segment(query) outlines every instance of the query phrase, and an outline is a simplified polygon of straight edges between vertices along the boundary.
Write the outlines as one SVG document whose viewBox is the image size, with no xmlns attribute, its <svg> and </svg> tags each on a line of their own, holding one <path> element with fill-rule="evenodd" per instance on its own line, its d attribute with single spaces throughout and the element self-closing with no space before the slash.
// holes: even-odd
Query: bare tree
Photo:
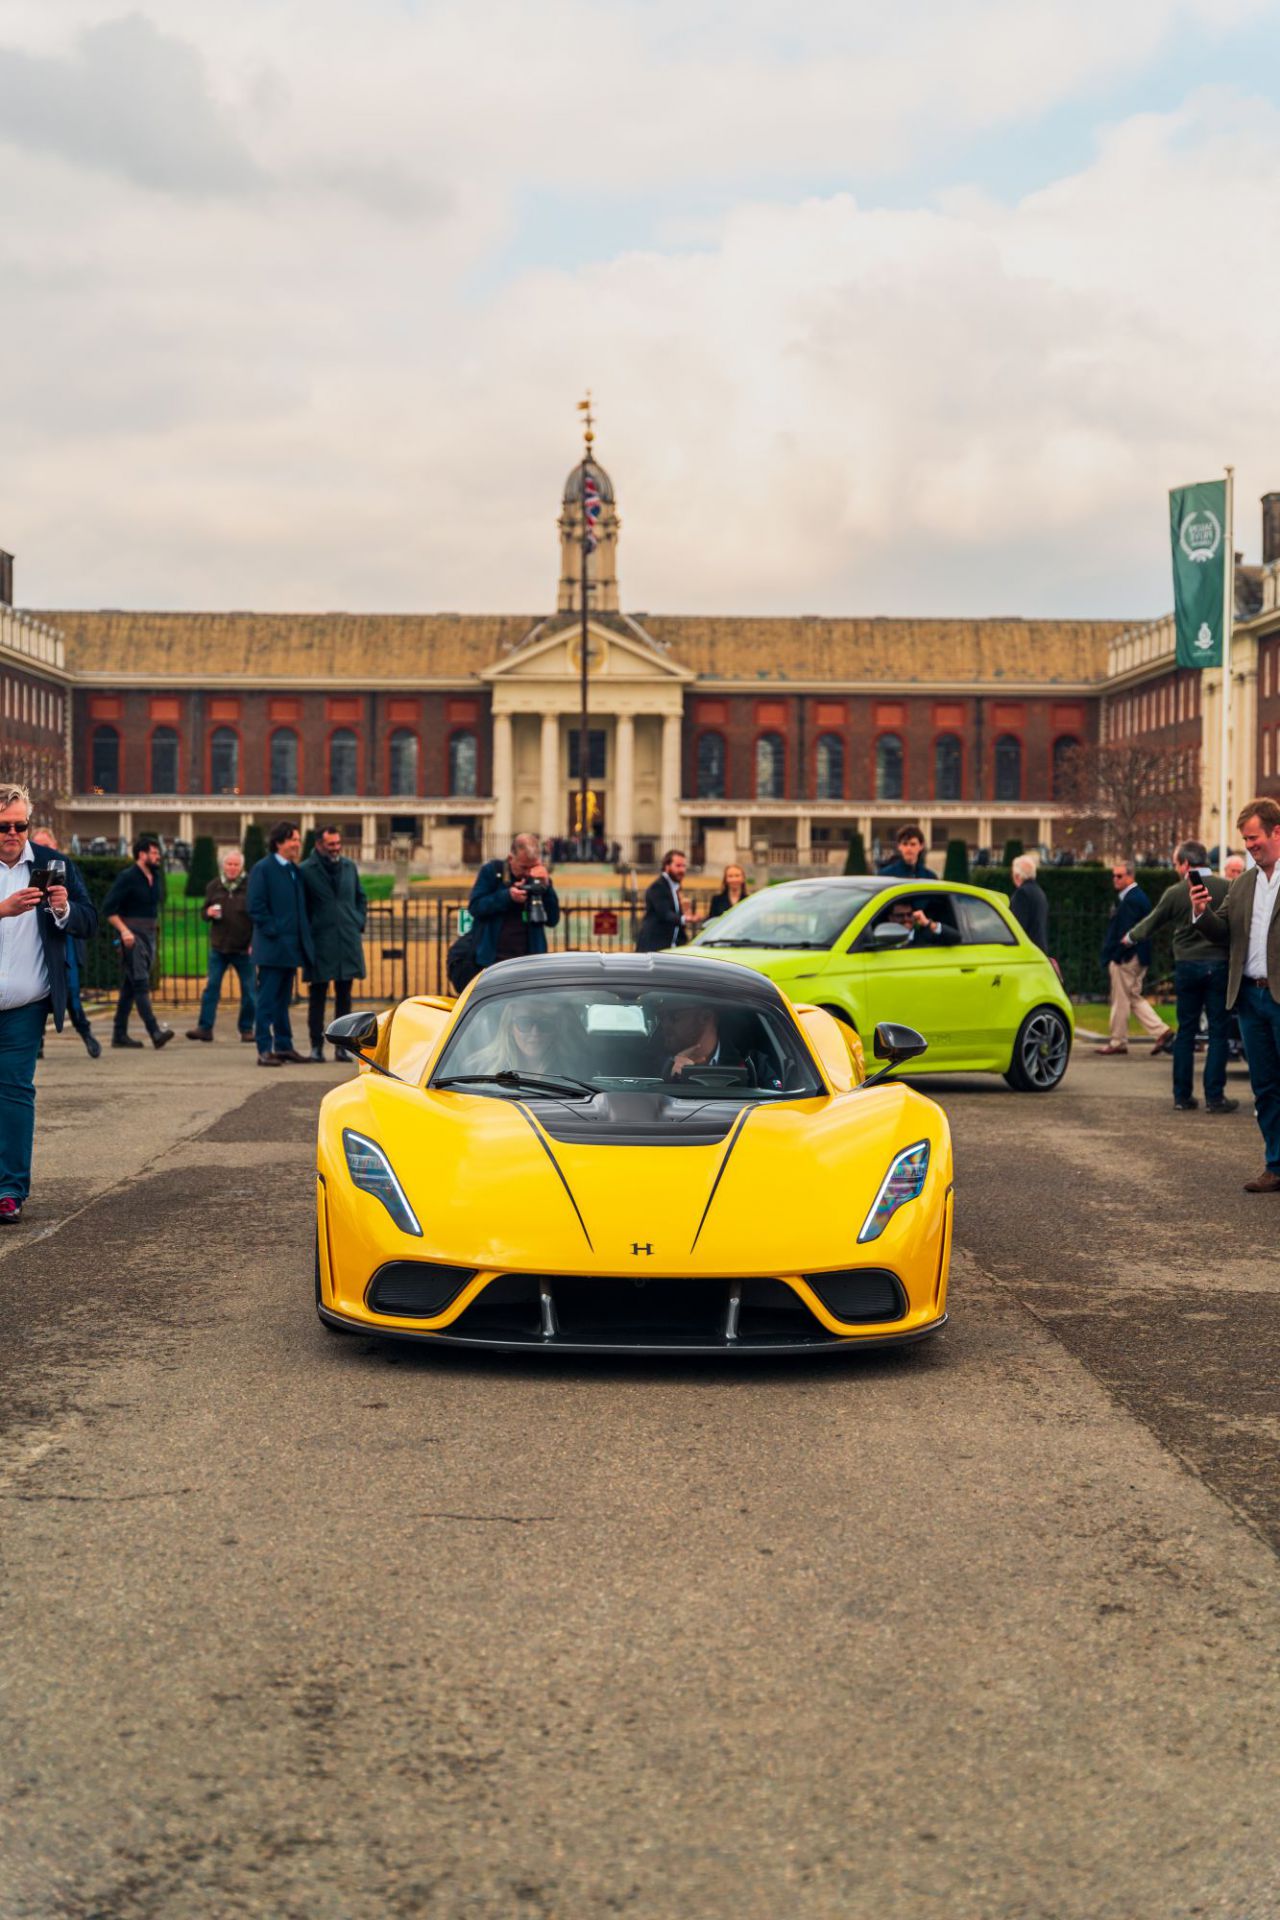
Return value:
<svg viewBox="0 0 1280 1920">
<path fill-rule="evenodd" d="M 1088 844 L 1134 859 L 1155 851 L 1163 859 L 1173 841 L 1193 827 L 1198 813 L 1198 797 L 1188 779 L 1189 755 L 1185 750 L 1137 741 L 1125 741 L 1084 746 L 1073 750 L 1059 765 L 1054 796 L 1069 810 L 1060 827 L 1065 843 L 1078 849 Z"/>
</svg>

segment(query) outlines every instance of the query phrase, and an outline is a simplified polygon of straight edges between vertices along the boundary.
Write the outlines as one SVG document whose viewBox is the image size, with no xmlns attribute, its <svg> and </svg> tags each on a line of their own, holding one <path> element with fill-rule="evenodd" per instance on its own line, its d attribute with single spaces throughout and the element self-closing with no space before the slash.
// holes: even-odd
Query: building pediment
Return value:
<svg viewBox="0 0 1280 1920">
<path fill-rule="evenodd" d="M 588 670 L 591 681 L 608 684 L 612 688 L 643 683 L 657 689 L 677 689 L 693 679 L 693 674 L 647 640 L 639 626 L 630 632 L 619 624 L 587 621 Z M 504 658 L 483 670 L 481 676 L 496 687 L 563 686 L 580 684 L 582 633 L 580 616 L 545 622 Z"/>
</svg>

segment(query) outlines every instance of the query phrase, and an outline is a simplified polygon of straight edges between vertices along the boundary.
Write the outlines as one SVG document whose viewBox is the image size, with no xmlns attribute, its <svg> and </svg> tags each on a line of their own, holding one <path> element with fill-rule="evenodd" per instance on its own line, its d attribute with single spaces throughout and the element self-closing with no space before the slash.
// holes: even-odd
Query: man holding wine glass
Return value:
<svg viewBox="0 0 1280 1920">
<path fill-rule="evenodd" d="M 0 780 L 0 1226 L 17 1224 L 29 1192 L 35 1116 L 35 1067 L 47 1015 L 52 1012 L 56 1029 L 61 1030 L 68 1006 L 67 940 L 92 936 L 97 918 L 77 872 L 47 847 L 30 845 L 31 803 L 25 787 Z"/>
</svg>

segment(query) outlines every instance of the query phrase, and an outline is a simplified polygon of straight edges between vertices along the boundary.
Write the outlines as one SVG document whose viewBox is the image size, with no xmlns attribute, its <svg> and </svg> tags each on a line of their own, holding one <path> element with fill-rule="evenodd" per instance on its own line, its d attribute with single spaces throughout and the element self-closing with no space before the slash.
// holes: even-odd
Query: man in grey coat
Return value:
<svg viewBox="0 0 1280 1920">
<path fill-rule="evenodd" d="M 301 867 L 315 956 L 304 971 L 309 987 L 308 1022 L 312 1061 L 323 1061 L 327 991 L 333 983 L 335 1019 L 351 1011 L 352 982 L 365 976 L 363 933 L 367 916 L 367 904 L 354 861 L 342 854 L 342 832 L 336 825 L 320 828 L 314 848 Z"/>
</svg>

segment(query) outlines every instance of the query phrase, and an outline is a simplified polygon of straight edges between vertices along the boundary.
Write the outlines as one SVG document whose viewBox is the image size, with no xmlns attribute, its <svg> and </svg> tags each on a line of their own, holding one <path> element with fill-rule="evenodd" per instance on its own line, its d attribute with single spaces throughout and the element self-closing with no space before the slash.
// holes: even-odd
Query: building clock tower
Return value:
<svg viewBox="0 0 1280 1920">
<path fill-rule="evenodd" d="M 619 612 L 616 554 L 620 523 L 617 512 L 613 484 L 607 473 L 593 459 L 585 462 L 585 472 L 594 480 L 603 511 L 595 527 L 597 545 L 590 559 L 588 577 L 588 612 Z M 565 482 L 560 519 L 561 555 L 557 612 L 581 612 L 583 504 L 584 463 L 576 464 Z"/>
</svg>

